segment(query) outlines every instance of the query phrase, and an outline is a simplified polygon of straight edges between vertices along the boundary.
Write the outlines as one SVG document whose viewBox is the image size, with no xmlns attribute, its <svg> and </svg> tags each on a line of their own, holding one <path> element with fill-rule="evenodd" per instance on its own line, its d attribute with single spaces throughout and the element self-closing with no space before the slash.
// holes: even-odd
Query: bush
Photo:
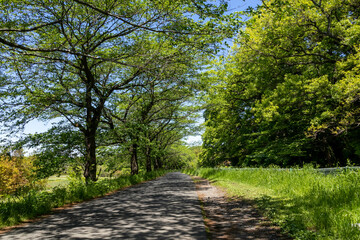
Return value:
<svg viewBox="0 0 360 240">
<path fill-rule="evenodd" d="M 25 192 L 42 185 L 42 181 L 36 181 L 34 172 L 35 168 L 33 165 L 33 158 L 31 157 L 16 156 L 12 157 L 8 156 L 0 156 L 0 196 L 11 194 L 15 194 L 19 195 L 21 192 Z"/>
</svg>

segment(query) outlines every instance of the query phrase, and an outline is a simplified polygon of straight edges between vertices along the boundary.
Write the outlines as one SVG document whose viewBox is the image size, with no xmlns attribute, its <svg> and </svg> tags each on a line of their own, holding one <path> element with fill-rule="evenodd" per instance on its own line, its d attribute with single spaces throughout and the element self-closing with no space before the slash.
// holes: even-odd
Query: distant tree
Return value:
<svg viewBox="0 0 360 240">
<path fill-rule="evenodd" d="M 160 154 L 160 150 L 168 147 L 188 134 L 190 129 L 195 130 L 191 126 L 194 122 L 194 118 L 196 114 L 196 107 L 190 106 L 196 92 L 197 76 L 188 70 L 190 61 L 187 65 L 180 64 L 173 67 L 164 69 L 156 74 L 150 74 L 146 76 L 148 84 L 143 86 L 136 87 L 126 95 L 118 96 L 122 104 L 116 105 L 109 111 L 114 120 L 114 131 L 119 133 L 120 142 L 127 145 L 130 152 L 132 173 L 136 174 L 139 168 L 138 164 L 138 160 L 139 151 L 144 157 L 147 172 L 152 170 L 153 165 L 155 169 L 160 167 L 156 160 L 155 156 Z M 169 141 L 160 136 L 165 135 L 172 136 L 177 136 L 175 140 Z M 173 134 L 174 130 L 178 133 Z"/>
<path fill-rule="evenodd" d="M 83 143 L 84 141 L 84 135 L 76 128 L 67 124 L 62 125 L 59 122 L 59 125 L 53 127 L 43 133 L 38 133 L 29 135 L 20 140 L 18 144 L 26 148 L 31 149 L 32 155 L 34 159 L 33 163 L 36 168 L 36 176 L 40 179 L 46 178 L 56 174 L 64 173 L 68 168 L 73 167 L 84 169 L 86 164 L 85 159 L 86 153 L 86 149 Z"/>
</svg>

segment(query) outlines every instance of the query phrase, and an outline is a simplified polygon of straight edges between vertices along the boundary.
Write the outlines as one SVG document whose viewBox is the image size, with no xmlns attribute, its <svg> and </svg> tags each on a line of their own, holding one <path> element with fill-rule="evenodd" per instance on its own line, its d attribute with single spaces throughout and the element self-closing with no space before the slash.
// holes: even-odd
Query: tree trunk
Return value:
<svg viewBox="0 0 360 240">
<path fill-rule="evenodd" d="M 106 99 L 102 99 L 94 111 L 93 104 L 93 100 L 92 91 L 95 85 L 95 79 L 91 69 L 88 64 L 87 57 L 83 56 L 81 60 L 82 69 L 84 76 L 81 74 L 86 85 L 85 99 L 86 105 L 86 126 L 80 127 L 85 136 L 86 153 L 85 160 L 85 167 L 84 175 L 87 184 L 90 180 L 93 181 L 97 181 L 97 177 L 96 172 L 97 172 L 96 151 L 96 132 L 98 125 L 100 121 L 101 113 Z"/>
<path fill-rule="evenodd" d="M 154 160 L 154 170 L 158 170 L 159 168 L 159 157 L 155 157 Z"/>
<path fill-rule="evenodd" d="M 130 148 L 131 156 L 131 175 L 139 174 L 138 173 L 138 169 L 137 152 L 137 146 L 138 148 L 137 144 L 132 144 Z"/>
<path fill-rule="evenodd" d="M 152 171 L 151 160 L 151 155 L 150 157 L 151 151 L 151 149 L 148 145 L 146 148 L 145 154 L 146 158 L 146 170 L 147 172 L 151 172 Z"/>
<path fill-rule="evenodd" d="M 158 169 L 162 169 L 163 167 L 162 159 L 160 156 L 157 161 L 158 161 Z"/>
<path fill-rule="evenodd" d="M 332 148 L 330 145 L 329 145 L 325 147 L 325 155 L 324 153 L 326 161 L 328 166 L 332 167 L 335 166 L 336 160 L 336 158 Z"/>
<path fill-rule="evenodd" d="M 86 180 L 86 183 L 89 183 L 90 179 L 92 181 L 96 181 L 97 179 L 96 173 L 97 171 L 96 152 L 96 147 L 95 134 L 88 134 L 91 136 L 85 136 L 86 153 L 85 160 L 85 165 L 84 176 Z"/>
</svg>

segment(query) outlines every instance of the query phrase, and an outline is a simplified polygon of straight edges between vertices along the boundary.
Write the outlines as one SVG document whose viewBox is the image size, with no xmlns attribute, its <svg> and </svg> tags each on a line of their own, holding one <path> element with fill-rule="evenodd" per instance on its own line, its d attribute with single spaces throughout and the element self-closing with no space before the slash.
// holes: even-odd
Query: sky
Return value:
<svg viewBox="0 0 360 240">
<path fill-rule="evenodd" d="M 249 7 L 257 8 L 256 7 L 256 6 L 261 4 L 261 0 L 244 0 L 246 1 L 240 0 L 230 0 L 229 3 L 229 8 L 228 8 L 230 12 L 237 11 L 241 11 L 245 10 Z"/>
<path fill-rule="evenodd" d="M 243 11 L 247 9 L 249 7 L 255 8 L 259 5 L 261 4 L 261 0 L 244 0 L 246 1 L 240 0 L 230 0 L 229 2 L 228 13 L 234 12 L 237 11 Z M 201 135 L 197 135 L 195 136 L 190 136 L 185 139 L 185 141 L 189 144 L 197 145 L 201 145 L 202 143 Z M 203 123 L 204 122 L 202 118 L 200 121 L 199 119 L 199 124 Z"/>
<path fill-rule="evenodd" d="M 230 13 L 236 11 L 241 11 L 245 10 L 249 7 L 253 7 L 254 9 L 257 5 L 261 4 L 261 0 L 230 0 L 229 3 L 228 13 Z M 31 134 L 44 132 L 52 126 L 52 123 L 56 122 L 56 119 L 55 121 L 45 122 L 41 122 L 37 120 L 33 120 L 26 125 L 24 131 L 25 134 Z M 202 143 L 200 134 L 196 136 L 191 136 L 184 140 L 189 144 L 200 144 Z M 199 120 L 199 124 L 200 124 L 204 121 L 203 120 Z"/>
</svg>

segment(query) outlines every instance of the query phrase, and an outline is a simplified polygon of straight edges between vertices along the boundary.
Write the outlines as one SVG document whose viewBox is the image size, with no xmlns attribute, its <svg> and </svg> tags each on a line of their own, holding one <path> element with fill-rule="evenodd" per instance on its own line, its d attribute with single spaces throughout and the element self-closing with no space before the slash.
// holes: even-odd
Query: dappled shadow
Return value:
<svg viewBox="0 0 360 240">
<path fill-rule="evenodd" d="M 309 240 L 316 239 L 320 236 L 330 236 L 337 239 L 360 239 L 360 230 L 358 226 L 353 224 L 351 216 L 344 206 L 351 206 L 351 200 L 355 201 L 355 197 L 349 200 L 349 195 L 345 196 L 343 189 L 339 188 L 335 188 L 330 190 L 314 189 L 303 195 L 297 196 L 293 196 L 290 198 L 274 198 L 267 196 L 263 196 L 256 201 L 258 207 L 268 215 L 280 219 L 282 227 L 285 230 L 295 236 L 301 236 L 301 238 Z"/>
<path fill-rule="evenodd" d="M 259 214 L 258 210 L 254 207 L 254 203 L 251 201 L 239 198 L 227 198 L 224 193 L 210 184 L 207 180 L 197 178 L 195 181 L 197 186 L 198 194 L 203 204 L 203 206 L 206 217 L 205 221 L 210 233 L 209 236 L 210 239 L 242 239 L 246 240 L 261 239 L 267 240 L 272 239 L 292 239 L 288 236 L 281 233 L 280 228 L 273 225 L 265 218 Z"/>
<path fill-rule="evenodd" d="M 187 176 L 180 173 L 171 173 L 157 180 L 138 185 L 105 197 L 77 205 L 74 207 L 55 214 L 50 217 L 29 225 L 15 229 L 7 233 L 0 235 L 0 239 L 206 239 L 206 235 L 200 208 L 194 185 L 191 179 Z"/>
<path fill-rule="evenodd" d="M 314 239 L 315 233 L 307 230 L 309 230 L 306 225 L 306 220 L 302 213 L 304 208 L 306 208 L 306 200 L 304 197 L 300 197 L 291 199 L 280 198 L 274 198 L 266 195 L 256 199 L 256 203 L 258 207 L 261 211 L 265 213 L 272 218 L 281 218 L 282 224 L 283 229 L 295 235 L 300 232 L 304 232 L 300 235 L 307 235 L 306 239 Z"/>
</svg>

